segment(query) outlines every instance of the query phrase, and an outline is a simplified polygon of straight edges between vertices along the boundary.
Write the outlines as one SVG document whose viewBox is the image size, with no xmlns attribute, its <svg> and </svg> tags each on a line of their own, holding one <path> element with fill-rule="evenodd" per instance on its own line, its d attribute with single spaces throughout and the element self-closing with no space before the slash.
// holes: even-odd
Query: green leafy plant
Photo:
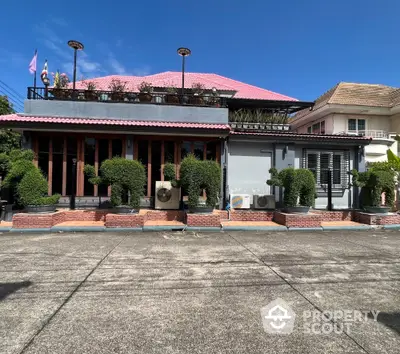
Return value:
<svg viewBox="0 0 400 354">
<path fill-rule="evenodd" d="M 91 91 L 92 91 L 96 90 L 97 86 L 95 82 L 93 81 L 84 81 L 84 84 L 86 88 L 86 90 Z"/>
<path fill-rule="evenodd" d="M 3 183 L 5 187 L 13 188 L 16 193 L 18 203 L 23 206 L 53 205 L 58 203 L 60 196 L 58 193 L 48 197 L 48 183 L 42 172 L 32 162 L 34 155 L 33 151 L 29 150 L 12 150 L 8 156 L 8 162 L 6 157 L 2 154 L 2 164 L 8 171 Z"/>
<path fill-rule="evenodd" d="M 114 93 L 122 93 L 126 91 L 126 88 L 127 82 L 124 82 L 119 79 L 112 79 L 109 85 L 108 84 L 108 89 Z"/>
<path fill-rule="evenodd" d="M 89 182 L 95 185 L 103 184 L 111 186 L 111 196 L 110 201 L 113 206 L 118 206 L 122 205 L 123 199 L 123 195 L 130 193 L 130 199 L 129 206 L 133 208 L 140 208 L 140 198 L 143 194 L 144 188 L 146 181 L 146 175 L 144 166 L 139 161 L 133 160 L 129 160 L 119 157 L 114 157 L 114 158 L 106 160 L 101 164 L 99 176 L 96 175 L 94 167 L 90 165 L 86 165 L 84 168 L 84 173 L 89 177 Z"/>
<path fill-rule="evenodd" d="M 207 196 L 206 205 L 214 208 L 218 200 L 218 196 L 220 191 L 221 171 L 220 165 L 217 162 L 208 160 L 205 161 L 196 159 L 196 157 L 192 154 L 190 154 L 182 160 L 180 171 L 180 184 L 188 192 L 188 206 L 192 209 L 197 207 L 200 193 L 204 189 Z"/>
<path fill-rule="evenodd" d="M 272 168 L 269 170 L 271 177 L 267 182 L 268 185 L 279 187 L 284 187 L 284 200 L 283 200 L 285 207 L 305 206 L 312 207 L 314 204 L 316 196 L 316 182 L 313 173 L 307 169 L 302 169 L 286 168 L 278 172 L 276 168 Z"/>
<path fill-rule="evenodd" d="M 351 173 L 353 177 L 352 180 L 352 184 L 358 187 L 361 187 L 360 200 L 362 207 L 381 207 L 382 193 L 385 193 L 385 205 L 388 207 L 393 207 L 395 200 L 395 183 L 396 173 L 392 168 L 376 167 L 364 172 L 358 172 L 357 170 L 353 169 Z"/>
</svg>

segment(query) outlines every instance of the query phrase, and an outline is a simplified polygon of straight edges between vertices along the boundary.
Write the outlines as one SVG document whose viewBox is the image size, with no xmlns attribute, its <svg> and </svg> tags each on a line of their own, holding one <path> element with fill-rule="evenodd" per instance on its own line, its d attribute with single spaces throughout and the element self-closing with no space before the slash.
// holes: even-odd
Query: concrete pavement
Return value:
<svg viewBox="0 0 400 354">
<path fill-rule="evenodd" d="M 192 232 L 116 233 L 5 234 L 0 236 L 0 353 L 279 353 L 400 353 L 400 235 L 398 231 L 370 231 L 351 232 L 252 232 L 196 233 Z M 335 310 L 380 311 L 377 322 L 371 317 L 352 324 L 348 331 L 333 333 L 304 333 L 304 311 L 319 312 Z M 293 333 L 286 335 L 268 334 L 263 330 L 260 309 L 276 298 L 283 298 L 297 315 Z"/>
</svg>

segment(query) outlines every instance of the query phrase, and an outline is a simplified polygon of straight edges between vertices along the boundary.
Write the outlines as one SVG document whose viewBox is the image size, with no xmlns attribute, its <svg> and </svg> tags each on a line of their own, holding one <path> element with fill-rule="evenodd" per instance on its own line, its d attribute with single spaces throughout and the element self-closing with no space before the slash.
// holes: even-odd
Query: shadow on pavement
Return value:
<svg viewBox="0 0 400 354">
<path fill-rule="evenodd" d="M 6 283 L 0 283 L 0 301 L 1 301 L 9 295 L 19 290 L 19 289 L 28 287 L 33 284 L 32 283 L 31 281 L 22 281 L 24 282 Z"/>
<path fill-rule="evenodd" d="M 398 334 L 400 335 L 400 312 L 386 313 L 388 312 L 380 312 L 377 317 L 377 321 L 383 324 L 389 328 L 393 330 Z M 370 313 L 368 316 L 369 318 L 373 318 L 373 317 Z"/>
</svg>

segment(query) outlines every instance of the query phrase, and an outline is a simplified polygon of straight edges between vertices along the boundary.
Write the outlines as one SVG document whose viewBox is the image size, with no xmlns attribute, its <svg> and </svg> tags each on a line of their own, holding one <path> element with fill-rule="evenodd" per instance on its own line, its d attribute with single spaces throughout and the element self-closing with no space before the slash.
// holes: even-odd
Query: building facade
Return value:
<svg viewBox="0 0 400 354">
<path fill-rule="evenodd" d="M 0 126 L 20 130 L 23 134 L 23 145 L 35 152 L 35 163 L 48 178 L 48 194 L 58 193 L 62 195 L 61 204 L 68 206 L 70 195 L 76 195 L 78 207 L 91 207 L 99 205 L 99 198 L 106 201 L 110 194 L 110 188 L 91 185 L 83 172 L 85 164 L 93 164 L 97 173 L 103 160 L 116 156 L 140 160 L 146 168 L 147 181 L 142 202 L 143 207 L 153 207 L 156 181 L 163 181 L 163 166 L 169 162 L 174 164 L 179 178 L 180 162 L 189 153 L 193 153 L 200 159 L 216 161 L 221 164 L 222 170 L 220 207 L 224 208 L 232 194 L 272 195 L 280 206 L 283 191 L 276 188 L 272 189 L 266 184 L 271 166 L 280 169 L 287 167 L 307 168 L 313 171 L 317 182 L 318 197 L 316 201 L 316 208 L 327 208 L 327 171 L 332 170 L 334 206 L 338 208 L 354 207 L 356 190 L 349 185 L 349 171 L 353 168 L 364 170 L 365 147 L 371 140 L 361 135 L 316 134 L 293 132 L 290 125 L 286 124 L 289 115 L 313 107 L 311 102 L 301 102 L 296 99 L 213 74 L 186 73 L 184 94 L 171 93 L 168 88 L 181 86 L 181 73 L 168 72 L 144 77 L 127 77 L 115 76 L 93 79 L 97 89 L 88 92 L 84 82 L 78 82 L 75 90 L 67 89 L 55 91 L 51 88 L 28 88 L 28 94 L 23 113 L 0 116 Z M 154 88 L 149 97 L 143 98 L 137 88 L 143 80 Z M 116 80 L 124 84 L 123 92 L 110 91 L 111 83 Z M 200 82 L 202 89 L 200 93 L 193 89 Z"/>
</svg>

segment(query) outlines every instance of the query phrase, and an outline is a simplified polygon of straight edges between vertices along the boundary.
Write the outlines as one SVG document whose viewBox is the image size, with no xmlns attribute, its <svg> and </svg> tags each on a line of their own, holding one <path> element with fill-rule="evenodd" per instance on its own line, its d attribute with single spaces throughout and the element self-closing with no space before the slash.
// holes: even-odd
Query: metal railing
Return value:
<svg viewBox="0 0 400 354">
<path fill-rule="evenodd" d="M 339 135 L 352 135 L 369 137 L 374 138 L 389 139 L 390 137 L 389 132 L 382 130 L 349 130 L 337 133 Z"/>
<path fill-rule="evenodd" d="M 204 94 L 198 95 L 191 93 L 180 94 L 156 92 L 149 93 L 131 92 L 117 92 L 100 90 L 70 89 L 62 89 L 39 87 L 28 87 L 27 94 L 27 99 L 48 100 L 83 101 L 100 102 L 148 104 L 173 105 L 182 105 L 210 107 L 226 107 L 226 98 L 217 96 L 212 94 Z"/>
<path fill-rule="evenodd" d="M 279 123 L 263 123 L 243 122 L 229 122 L 230 125 L 233 130 L 238 131 L 288 131 L 290 130 L 290 126 L 289 124 Z"/>
</svg>

